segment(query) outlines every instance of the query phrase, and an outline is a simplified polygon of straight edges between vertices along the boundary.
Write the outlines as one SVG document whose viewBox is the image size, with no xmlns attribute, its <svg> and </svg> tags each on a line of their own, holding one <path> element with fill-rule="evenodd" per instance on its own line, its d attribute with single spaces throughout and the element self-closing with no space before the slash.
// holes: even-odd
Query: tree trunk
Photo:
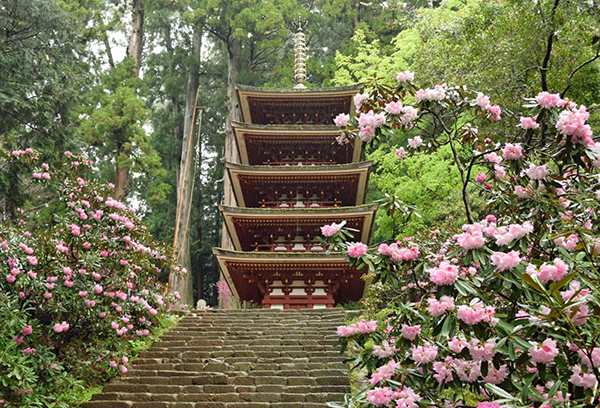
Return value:
<svg viewBox="0 0 600 408">
<path fill-rule="evenodd" d="M 232 122 L 241 120 L 239 104 L 235 87 L 238 79 L 241 68 L 241 41 L 235 38 L 231 38 L 228 43 L 228 75 L 227 98 L 227 104 L 228 112 L 226 120 L 225 137 L 225 162 L 238 162 L 238 156 L 235 142 L 235 137 L 232 125 Z M 236 205 L 231 181 L 226 170 L 224 172 L 224 205 L 229 206 Z M 223 225 L 222 234 L 221 247 L 225 249 L 232 249 L 233 245 L 230 237 L 225 227 Z M 219 306 L 222 306 L 221 299 L 219 299 Z M 219 275 L 221 280 L 223 280 L 223 276 Z"/>
<path fill-rule="evenodd" d="M 128 159 L 130 156 L 130 148 L 126 147 L 125 143 L 121 142 L 117 144 L 115 175 L 115 181 L 114 198 L 118 201 L 123 201 L 128 193 L 128 181 L 130 165 L 129 166 Z"/>
<path fill-rule="evenodd" d="M 128 56 L 134 59 L 135 63 L 135 67 L 133 69 L 134 76 L 139 78 L 139 70 L 141 62 L 143 33 L 144 15 L 143 0 L 134 0 L 133 5 L 132 33 L 131 33 L 128 50 Z"/>
<path fill-rule="evenodd" d="M 135 65 L 132 71 L 135 77 L 139 77 L 139 70 L 141 61 L 144 17 L 143 0 L 134 0 L 133 7 L 133 14 L 132 29 L 128 49 L 128 56 L 134 59 Z M 124 200 L 128 192 L 129 184 L 129 173 L 130 169 L 129 160 L 131 153 L 130 148 L 120 144 L 117 148 L 117 154 L 115 174 L 115 199 L 119 201 Z"/>
<path fill-rule="evenodd" d="M 237 39 L 230 39 L 228 46 L 228 55 L 229 53 L 228 68 L 227 105 L 228 111 L 225 130 L 225 153 L 224 157 L 226 162 L 237 162 L 237 154 L 235 142 L 235 137 L 232 125 L 232 122 L 240 120 L 240 113 L 239 104 L 235 87 L 238 80 L 239 74 L 241 67 L 241 41 Z M 229 206 L 235 205 L 235 200 L 233 193 L 232 184 L 226 171 L 224 171 L 224 205 Z M 230 238 L 225 228 L 223 228 L 222 237 L 222 248 L 231 249 L 232 245 Z"/>
<path fill-rule="evenodd" d="M 190 67 L 188 79 L 181 160 L 177 188 L 177 209 L 174 242 L 174 257 L 181 267 L 188 269 L 186 274 L 172 274 L 170 278 L 170 290 L 180 292 L 182 303 L 194 305 L 193 293 L 193 274 L 191 269 L 190 248 L 190 235 L 192 200 L 194 185 L 196 166 L 195 158 L 198 133 L 196 129 L 196 107 L 198 94 L 199 76 L 199 63 L 201 55 L 201 45 L 202 33 L 200 29 L 195 29 L 193 39 L 193 54 L 194 62 Z"/>
</svg>

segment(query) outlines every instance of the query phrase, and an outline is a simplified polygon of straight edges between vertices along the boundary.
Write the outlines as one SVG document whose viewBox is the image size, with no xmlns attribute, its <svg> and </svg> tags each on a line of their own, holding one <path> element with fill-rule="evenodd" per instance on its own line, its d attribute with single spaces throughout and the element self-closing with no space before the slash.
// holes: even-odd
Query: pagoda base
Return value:
<svg viewBox="0 0 600 408">
<path fill-rule="evenodd" d="M 312 309 L 333 308 L 335 303 L 332 295 L 320 296 L 311 296 L 271 295 L 265 295 L 262 302 L 263 307 L 269 309 L 281 309 L 285 310 L 296 309 Z"/>
</svg>

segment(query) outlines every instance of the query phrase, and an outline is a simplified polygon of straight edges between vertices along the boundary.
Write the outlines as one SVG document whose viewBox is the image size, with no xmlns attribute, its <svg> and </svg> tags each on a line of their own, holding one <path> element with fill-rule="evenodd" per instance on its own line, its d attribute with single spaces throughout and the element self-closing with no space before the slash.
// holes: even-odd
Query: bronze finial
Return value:
<svg viewBox="0 0 600 408">
<path fill-rule="evenodd" d="M 299 17 L 297 21 L 293 23 L 294 28 L 297 30 L 294 36 L 294 57 L 295 61 L 294 72 L 294 78 L 295 84 L 294 89 L 301 89 L 306 88 L 305 83 L 307 75 L 306 74 L 306 46 L 305 35 L 301 30 L 307 25 L 307 20 Z"/>
</svg>

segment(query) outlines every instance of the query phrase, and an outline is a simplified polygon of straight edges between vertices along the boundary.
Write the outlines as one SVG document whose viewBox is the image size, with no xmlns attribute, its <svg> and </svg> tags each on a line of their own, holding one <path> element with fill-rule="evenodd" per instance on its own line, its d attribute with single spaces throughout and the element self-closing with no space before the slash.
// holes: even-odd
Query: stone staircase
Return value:
<svg viewBox="0 0 600 408">
<path fill-rule="evenodd" d="M 91 402 L 83 404 L 81 408 L 158 408 L 167 407 L 196 408 L 318 408 L 327 407 L 326 402 L 342 401 L 345 394 L 350 392 L 348 370 L 338 349 L 332 347 L 337 341 L 336 327 L 345 324 L 345 311 L 338 309 L 294 310 L 253 309 L 242 310 L 193 311 L 186 315 L 180 323 L 134 362 L 128 373 L 105 386 L 103 392 L 94 396 Z"/>
</svg>

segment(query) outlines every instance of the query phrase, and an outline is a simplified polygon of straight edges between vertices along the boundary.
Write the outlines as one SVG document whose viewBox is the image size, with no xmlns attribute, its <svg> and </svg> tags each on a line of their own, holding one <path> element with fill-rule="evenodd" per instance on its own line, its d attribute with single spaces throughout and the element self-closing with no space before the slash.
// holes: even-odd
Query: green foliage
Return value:
<svg viewBox="0 0 600 408">
<path fill-rule="evenodd" d="M 429 154 L 421 154 L 409 156 L 403 160 L 399 160 L 388 145 L 381 145 L 368 157 L 374 161 L 375 170 L 371 176 L 371 185 L 386 194 L 397 197 L 401 202 L 410 204 L 414 206 L 419 216 L 413 216 L 406 220 L 405 214 L 388 215 L 386 209 L 380 209 L 376 221 L 376 233 L 373 237 L 373 242 L 380 242 L 386 237 L 402 238 L 400 236 L 412 236 L 420 232 L 430 231 L 436 228 L 444 230 L 449 229 L 455 229 L 466 221 L 461 195 L 461 177 L 455 166 L 450 146 L 444 146 L 437 151 Z"/>
<path fill-rule="evenodd" d="M 363 302 L 373 322 L 363 320 L 338 328 L 342 348 L 351 350 L 355 370 L 363 369 L 370 377 L 370 385 L 345 403 L 342 407 L 407 405 L 412 407 L 453 405 L 522 407 L 554 405 L 593 406 L 598 404 L 597 386 L 600 376 L 597 369 L 600 358 L 598 343 L 598 283 L 600 279 L 599 191 L 600 146 L 588 124 L 587 108 L 546 92 L 525 101 L 531 123 L 527 121 L 508 138 L 500 138 L 497 133 L 483 134 L 465 121 L 488 117 L 497 126 L 498 112 L 485 95 L 473 93 L 462 87 L 421 89 L 409 79 L 391 87 L 376 82 L 359 104 L 359 119 L 353 118 L 342 129 L 349 141 L 360 137 L 389 150 L 386 137 L 396 131 L 431 128 L 417 143 L 409 141 L 410 150 L 423 149 L 439 151 L 449 146 L 463 186 L 479 188 L 487 199 L 487 217 L 472 217 L 457 231 L 441 226 L 432 234 L 425 233 L 397 242 L 394 235 L 379 246 L 362 252 L 347 250 L 351 266 L 368 268 L 371 292 Z M 358 127 L 364 123 L 378 123 L 371 135 Z M 402 102 L 402 109 L 397 112 L 390 102 Z M 343 247 L 334 235 L 329 242 Z M 404 120 L 412 112 L 411 121 Z"/>
<path fill-rule="evenodd" d="M 164 298 L 164 287 L 155 279 L 161 269 L 169 266 L 165 254 L 169 250 L 152 239 L 134 211 L 111 198 L 112 188 L 87 177 L 92 171 L 91 160 L 66 152 L 63 166 L 51 170 L 46 163 L 38 164 L 39 154 L 30 149 L 3 155 L 3 161 L 18 162 L 33 169 L 34 183 L 53 185 L 56 196 L 45 204 L 52 209 L 49 221 L 43 213 L 23 213 L 23 219 L 3 222 L 0 227 L 0 312 L 4 317 L 0 322 L 0 396 L 8 407 L 35 406 L 69 407 L 82 383 L 93 384 L 126 369 L 127 356 L 135 355 L 147 341 L 148 336 L 170 320 L 161 319 L 159 313 L 167 311 L 167 303 L 177 300 Z"/>
<path fill-rule="evenodd" d="M 139 92 L 143 81 L 133 75 L 134 59 L 126 58 L 102 76 L 99 84 L 94 87 L 86 117 L 81 122 L 81 130 L 90 146 L 96 148 L 92 151 L 94 157 L 101 158 L 100 163 L 105 163 L 111 166 L 104 169 L 107 179 L 113 179 L 114 164 L 106 159 L 114 157 L 116 161 L 117 166 L 146 174 L 145 182 L 154 180 L 158 182 L 147 184 L 146 198 L 150 200 L 163 200 L 169 190 L 167 185 L 159 180 L 166 173 L 161 167 L 160 157 L 152 146 L 150 140 L 143 127 L 147 119 L 149 113 Z"/>
</svg>

